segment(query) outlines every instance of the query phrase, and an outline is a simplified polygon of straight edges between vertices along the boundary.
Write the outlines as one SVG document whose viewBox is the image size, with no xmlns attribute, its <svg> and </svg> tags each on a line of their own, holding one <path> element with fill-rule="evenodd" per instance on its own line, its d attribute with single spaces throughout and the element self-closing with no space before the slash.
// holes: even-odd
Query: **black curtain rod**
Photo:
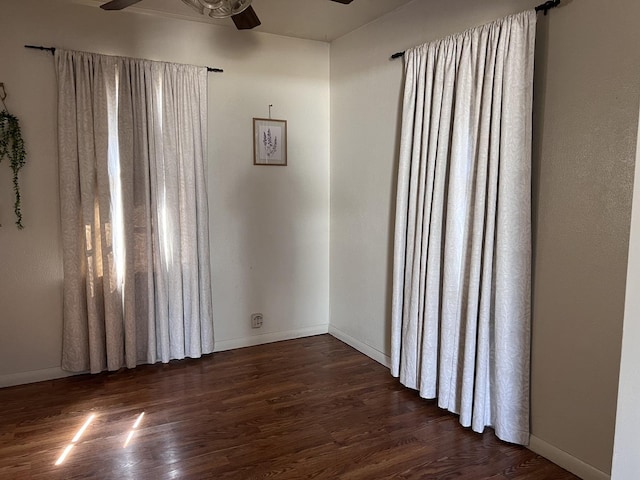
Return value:
<svg viewBox="0 0 640 480">
<path fill-rule="evenodd" d="M 25 45 L 25 48 L 27 48 L 50 52 L 51 54 L 55 54 L 56 48 L 54 47 L 35 46 L 33 45 Z M 206 67 L 208 72 L 212 72 L 221 73 L 223 72 L 223 69 L 216 68 L 210 67 Z"/>
<path fill-rule="evenodd" d="M 559 6 L 562 0 L 550 0 L 535 7 L 535 11 L 538 12 L 543 11 L 545 16 L 549 10 L 555 8 Z M 391 59 L 396 59 L 404 56 L 405 52 L 403 50 L 402 52 L 398 52 L 391 55 Z"/>
</svg>

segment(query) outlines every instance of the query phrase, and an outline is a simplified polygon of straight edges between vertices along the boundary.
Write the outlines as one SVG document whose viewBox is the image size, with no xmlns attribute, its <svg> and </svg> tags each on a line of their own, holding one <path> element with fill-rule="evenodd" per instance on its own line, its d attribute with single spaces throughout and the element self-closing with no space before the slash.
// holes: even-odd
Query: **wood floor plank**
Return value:
<svg viewBox="0 0 640 480">
<path fill-rule="evenodd" d="M 527 449 L 498 441 L 491 430 L 479 435 L 461 427 L 456 417 L 400 385 L 384 367 L 329 335 L 324 335 L 217 353 L 206 357 L 91 376 L 85 375 L 0 390 L 0 479 L 153 479 L 238 479 L 415 479 L 572 480 L 576 477 Z M 90 414 L 96 416 L 61 466 L 53 464 Z M 140 412 L 146 413 L 126 447 L 127 436 Z"/>
</svg>

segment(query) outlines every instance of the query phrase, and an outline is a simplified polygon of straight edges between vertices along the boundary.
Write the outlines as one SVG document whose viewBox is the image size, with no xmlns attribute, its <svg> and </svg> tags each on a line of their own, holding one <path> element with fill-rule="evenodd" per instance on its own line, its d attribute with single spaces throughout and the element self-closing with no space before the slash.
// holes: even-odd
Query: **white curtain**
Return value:
<svg viewBox="0 0 640 480">
<path fill-rule="evenodd" d="M 437 398 L 438 406 L 460 415 L 460 423 L 478 432 L 491 425 L 499 438 L 512 443 L 529 444 L 530 287 L 531 279 L 530 178 L 533 69 L 536 15 L 532 10 L 431 43 L 410 49 L 405 54 L 405 84 L 397 194 L 393 281 L 392 330 L 392 374 L 425 398 Z"/>
<path fill-rule="evenodd" d="M 66 370 L 98 372 L 187 357 L 198 357 L 214 350 L 210 280 L 208 214 L 205 172 L 207 112 L 207 73 L 205 68 L 107 56 L 57 49 L 59 162 L 64 271 L 64 323 L 62 367 Z"/>
</svg>

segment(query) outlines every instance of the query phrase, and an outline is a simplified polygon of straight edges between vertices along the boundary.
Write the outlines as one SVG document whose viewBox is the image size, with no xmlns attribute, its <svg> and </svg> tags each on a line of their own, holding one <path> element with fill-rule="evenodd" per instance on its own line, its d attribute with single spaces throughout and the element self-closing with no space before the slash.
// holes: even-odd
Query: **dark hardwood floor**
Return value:
<svg viewBox="0 0 640 480">
<path fill-rule="evenodd" d="M 493 479 L 566 480 L 578 478 L 526 449 L 503 443 L 490 430 L 481 436 L 461 427 L 456 418 L 398 384 L 387 369 L 327 334 L 214 354 L 203 359 L 148 366 L 112 374 L 86 375 L 0 390 L 0 479 L 289 479 Z M 96 416 L 60 466 L 53 465 L 91 413 Z M 123 446 L 140 412 L 146 412 L 127 447 Z"/>
</svg>

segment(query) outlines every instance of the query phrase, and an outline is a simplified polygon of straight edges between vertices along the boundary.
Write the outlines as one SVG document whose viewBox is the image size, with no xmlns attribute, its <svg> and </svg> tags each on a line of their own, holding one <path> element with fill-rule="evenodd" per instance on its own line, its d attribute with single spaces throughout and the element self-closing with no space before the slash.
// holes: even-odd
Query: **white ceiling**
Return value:
<svg viewBox="0 0 640 480">
<path fill-rule="evenodd" d="M 255 31 L 265 32 L 279 35 L 323 41 L 331 41 L 368 23 L 413 0 L 354 0 L 349 6 L 328 0 L 253 0 L 252 5 L 262 23 Z M 143 0 L 127 10 L 199 21 L 235 28 L 231 19 L 218 20 L 200 15 L 180 0 Z M 97 7 L 106 0 L 75 0 L 76 2 Z M 118 15 L 120 12 L 109 12 L 105 11 L 103 15 Z"/>
</svg>

